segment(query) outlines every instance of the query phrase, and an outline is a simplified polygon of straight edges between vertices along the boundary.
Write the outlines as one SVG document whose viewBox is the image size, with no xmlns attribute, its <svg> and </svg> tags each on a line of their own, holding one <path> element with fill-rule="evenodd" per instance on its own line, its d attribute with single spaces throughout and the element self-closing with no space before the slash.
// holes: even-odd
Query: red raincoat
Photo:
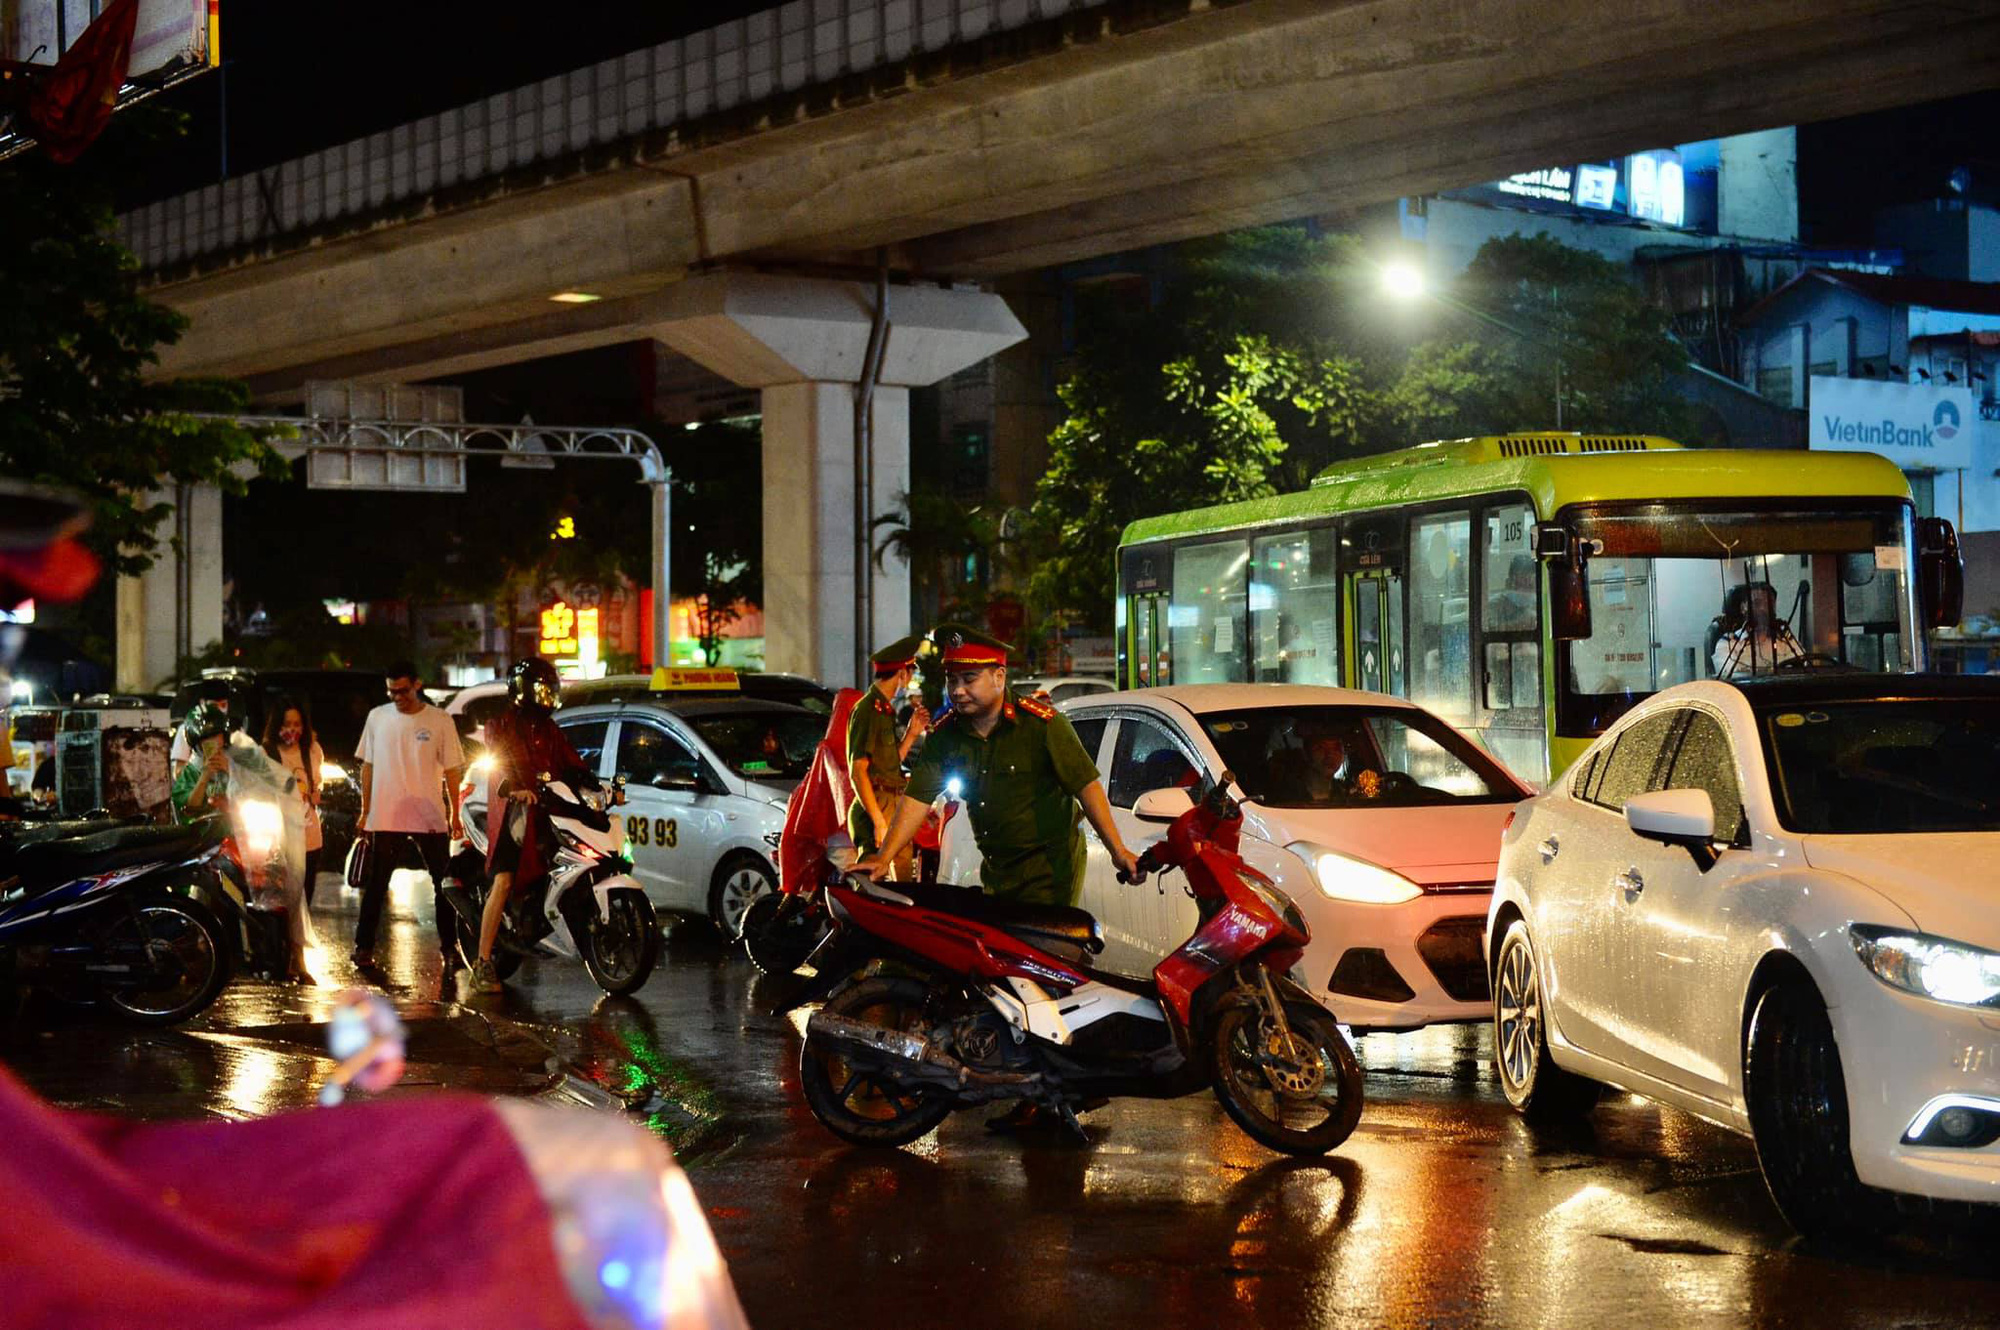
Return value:
<svg viewBox="0 0 2000 1330">
<path fill-rule="evenodd" d="M 852 711 L 864 694 L 849 687 L 836 694 L 826 734 L 818 745 L 810 769 L 790 795 L 778 853 L 781 890 L 790 895 L 813 889 L 827 838 L 836 832 L 846 833 L 848 810 L 854 797 L 847 767 L 847 730 Z"/>
<path fill-rule="evenodd" d="M 551 1237 L 551 1217 L 514 1137 L 490 1105 L 468 1096 L 442 1095 L 297 1113 L 242 1123 L 145 1124 L 53 1109 L 0 1071 L 0 1198 L 8 1233 L 0 1247 L 0 1323 L 82 1330 L 249 1330 L 397 1330 L 419 1326 L 501 1326 L 588 1330 L 567 1294 Z"/>
</svg>

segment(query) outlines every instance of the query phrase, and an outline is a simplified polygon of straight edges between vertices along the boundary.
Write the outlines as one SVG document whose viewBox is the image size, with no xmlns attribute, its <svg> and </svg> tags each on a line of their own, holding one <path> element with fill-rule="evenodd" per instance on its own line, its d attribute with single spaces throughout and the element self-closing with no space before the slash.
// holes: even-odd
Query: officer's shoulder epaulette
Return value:
<svg viewBox="0 0 2000 1330">
<path fill-rule="evenodd" d="M 1044 695 L 1023 695 L 1015 700 L 1019 709 L 1045 722 L 1054 719 L 1058 713 L 1052 703 Z"/>
<path fill-rule="evenodd" d="M 893 714 L 893 709 L 885 698 L 878 692 L 872 692 L 872 705 L 875 711 L 881 714 Z"/>
</svg>

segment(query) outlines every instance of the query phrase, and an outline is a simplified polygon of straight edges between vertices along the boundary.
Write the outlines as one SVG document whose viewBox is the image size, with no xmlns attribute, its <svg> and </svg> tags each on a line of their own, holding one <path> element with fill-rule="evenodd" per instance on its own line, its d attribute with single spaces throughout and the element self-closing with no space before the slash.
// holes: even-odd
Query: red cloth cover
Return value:
<svg viewBox="0 0 2000 1330">
<path fill-rule="evenodd" d="M 494 872 L 494 856 L 509 808 L 508 791 L 521 788 L 536 789 L 542 772 L 568 782 L 594 777 L 551 716 L 514 707 L 494 717 L 486 726 L 487 744 L 497 760 L 487 797 L 487 844 L 486 873 Z M 516 883 L 525 884 L 535 881 L 544 870 L 540 831 L 544 819 L 537 809 L 526 820 Z"/>
<path fill-rule="evenodd" d="M 295 1113 L 242 1123 L 144 1124 L 53 1109 L 0 1069 L 0 1214 L 0 1323 L 12 1330 L 248 1330 L 400 1330 L 422 1326 L 494 1326 L 588 1330 L 566 1291 L 552 1244 L 550 1216 L 511 1134 L 487 1103 L 472 1096 L 436 1095 Z"/>
<path fill-rule="evenodd" d="M 811 768 L 791 793 L 778 853 L 781 890 L 789 895 L 813 889 L 827 838 L 837 831 L 846 831 L 848 811 L 854 797 L 847 767 L 846 747 L 848 724 L 854 707 L 864 694 L 851 688 L 837 692 L 826 733 L 816 749 Z"/>
</svg>

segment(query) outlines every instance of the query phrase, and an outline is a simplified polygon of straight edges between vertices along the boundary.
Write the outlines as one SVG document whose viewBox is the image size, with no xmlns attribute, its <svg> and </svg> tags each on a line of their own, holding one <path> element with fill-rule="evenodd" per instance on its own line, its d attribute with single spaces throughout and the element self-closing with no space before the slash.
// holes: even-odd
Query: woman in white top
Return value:
<svg viewBox="0 0 2000 1330">
<path fill-rule="evenodd" d="M 294 780 L 293 788 L 303 805 L 304 856 L 300 908 L 294 909 L 290 932 L 294 976 L 311 981 L 305 967 L 304 951 L 308 937 L 307 910 L 311 905 L 323 844 L 323 833 L 319 814 L 320 772 L 325 756 L 312 731 L 309 714 L 299 703 L 283 697 L 268 712 L 262 748 Z"/>
</svg>

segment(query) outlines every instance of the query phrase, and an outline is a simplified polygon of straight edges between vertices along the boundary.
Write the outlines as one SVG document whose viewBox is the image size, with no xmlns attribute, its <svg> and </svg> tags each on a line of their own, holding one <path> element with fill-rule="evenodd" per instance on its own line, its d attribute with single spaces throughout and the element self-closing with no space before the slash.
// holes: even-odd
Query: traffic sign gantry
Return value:
<svg viewBox="0 0 2000 1330">
<path fill-rule="evenodd" d="M 671 473 L 657 444 L 642 431 L 622 428 L 570 427 L 537 424 L 497 425 L 434 420 L 359 419 L 339 416 L 238 415 L 231 418 L 249 427 L 291 430 L 291 436 L 272 444 L 287 460 L 306 457 L 308 486 L 318 488 L 451 492 L 464 491 L 466 460 L 476 456 L 537 459 L 625 461 L 638 465 L 640 481 L 652 489 L 652 546 L 650 562 L 654 586 L 651 634 L 655 662 L 669 661 L 671 517 Z"/>
</svg>

